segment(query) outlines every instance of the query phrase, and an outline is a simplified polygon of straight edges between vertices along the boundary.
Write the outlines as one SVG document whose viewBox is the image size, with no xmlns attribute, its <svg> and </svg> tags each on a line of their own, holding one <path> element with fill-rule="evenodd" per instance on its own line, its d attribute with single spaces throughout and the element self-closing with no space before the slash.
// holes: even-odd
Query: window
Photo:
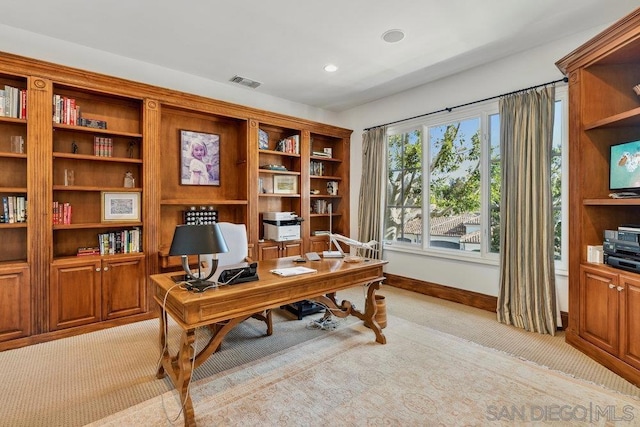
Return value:
<svg viewBox="0 0 640 427">
<path fill-rule="evenodd" d="M 426 117 L 403 126 L 388 129 L 388 174 L 385 219 L 385 243 L 388 247 L 403 246 L 459 257 L 461 252 L 470 257 L 497 259 L 500 249 L 500 192 L 501 188 L 500 145 L 500 117 L 498 111 L 498 99 L 479 105 L 469 106 L 456 111 Z M 567 112 L 566 91 L 565 87 L 556 89 L 556 97 L 551 174 L 555 236 L 554 246 L 556 260 L 561 262 L 558 267 L 564 266 L 566 217 L 566 171 L 563 165 L 567 138 L 566 125 Z"/>
<path fill-rule="evenodd" d="M 386 201 L 387 205 L 385 215 L 385 240 L 414 243 L 422 243 L 422 190 L 423 186 L 422 171 L 422 132 L 417 129 L 388 136 L 388 179 Z"/>
</svg>

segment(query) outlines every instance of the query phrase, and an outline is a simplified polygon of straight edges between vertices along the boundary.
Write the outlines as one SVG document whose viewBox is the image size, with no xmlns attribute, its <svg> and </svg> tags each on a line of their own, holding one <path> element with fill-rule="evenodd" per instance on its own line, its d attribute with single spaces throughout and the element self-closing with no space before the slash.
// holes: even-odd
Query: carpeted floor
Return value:
<svg viewBox="0 0 640 427">
<path fill-rule="evenodd" d="M 0 353 L 2 403 L 0 407 L 0 426 L 80 426 L 96 421 L 172 390 L 169 380 L 156 380 L 155 375 L 159 352 L 157 341 L 157 319 Z M 562 335 L 553 337 L 529 333 L 495 322 L 495 314 L 390 287 L 383 287 L 388 315 L 490 347 L 536 363 L 632 396 L 640 396 L 640 390 L 566 344 Z M 310 318 L 297 322 L 291 315 L 277 310 L 274 317 L 274 335 L 263 338 L 265 324 L 252 320 L 244 322 L 226 338 L 221 351 L 195 371 L 194 381 L 201 380 L 278 353 L 303 343 L 329 334 L 324 331 L 305 328 Z M 349 299 L 361 307 L 364 295 L 360 287 L 338 294 L 338 299 Z M 176 327 L 172 327 L 170 334 L 174 346 L 179 334 Z M 349 319 L 341 328 L 360 323 L 355 319 Z M 387 329 L 391 334 L 394 326 L 391 320 Z M 381 351 L 392 348 L 390 341 Z"/>
</svg>

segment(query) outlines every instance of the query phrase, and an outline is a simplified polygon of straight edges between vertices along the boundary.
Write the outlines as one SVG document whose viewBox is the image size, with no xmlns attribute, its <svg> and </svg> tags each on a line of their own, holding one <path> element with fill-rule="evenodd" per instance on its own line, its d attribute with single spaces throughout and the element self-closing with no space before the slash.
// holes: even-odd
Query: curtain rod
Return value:
<svg viewBox="0 0 640 427">
<path fill-rule="evenodd" d="M 561 82 L 567 83 L 569 78 L 565 77 L 564 78 L 533 86 L 523 89 L 517 90 L 503 94 L 494 96 L 487 98 L 462 104 L 452 107 L 446 107 L 446 108 L 415 116 L 408 118 L 402 119 L 384 124 L 370 127 L 363 129 L 366 131 L 379 127 L 381 127 L 399 123 L 434 114 L 444 112 L 451 112 L 453 109 L 467 106 L 510 95 L 549 85 L 554 84 Z"/>
</svg>

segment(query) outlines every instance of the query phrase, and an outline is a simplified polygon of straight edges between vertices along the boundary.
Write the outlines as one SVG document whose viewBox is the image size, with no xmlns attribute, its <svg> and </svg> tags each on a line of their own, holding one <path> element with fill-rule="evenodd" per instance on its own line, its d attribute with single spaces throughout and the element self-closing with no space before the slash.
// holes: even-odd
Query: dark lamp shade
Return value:
<svg viewBox="0 0 640 427">
<path fill-rule="evenodd" d="M 225 253 L 229 251 L 225 240 L 217 224 L 209 224 L 205 225 L 177 225 L 174 234 L 169 254 L 170 256 L 183 255 L 193 255 L 208 254 Z"/>
</svg>

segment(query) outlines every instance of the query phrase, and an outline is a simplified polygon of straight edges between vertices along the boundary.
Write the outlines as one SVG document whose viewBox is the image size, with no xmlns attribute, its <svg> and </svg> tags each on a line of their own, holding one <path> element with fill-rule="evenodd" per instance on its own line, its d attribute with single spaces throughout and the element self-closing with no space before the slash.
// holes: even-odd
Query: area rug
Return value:
<svg viewBox="0 0 640 427">
<path fill-rule="evenodd" d="M 347 326 L 284 351 L 192 383 L 191 390 L 197 425 L 202 426 L 372 426 L 473 425 L 637 425 L 640 421 L 640 400 L 601 387 L 476 344 L 393 316 L 388 316 L 387 345 L 375 344 L 373 332 L 359 324 Z M 164 426 L 171 421 L 182 425 L 178 395 L 174 390 L 92 424 L 90 426 L 121 426 L 125 425 Z"/>
</svg>

